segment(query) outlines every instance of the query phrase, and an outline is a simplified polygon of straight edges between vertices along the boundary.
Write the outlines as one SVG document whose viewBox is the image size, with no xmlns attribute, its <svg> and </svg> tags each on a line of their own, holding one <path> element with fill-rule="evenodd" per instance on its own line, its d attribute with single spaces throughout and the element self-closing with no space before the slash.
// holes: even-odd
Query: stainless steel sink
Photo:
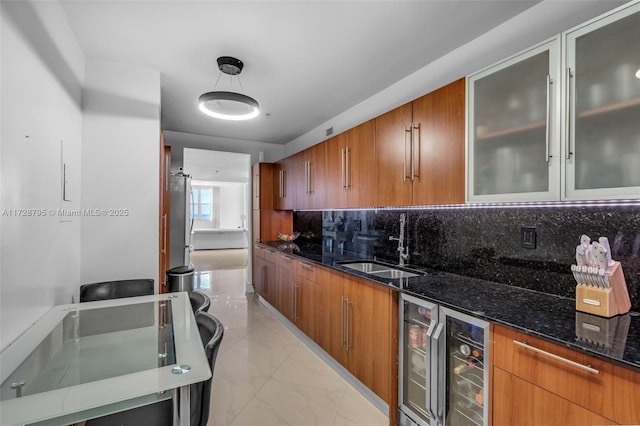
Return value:
<svg viewBox="0 0 640 426">
<path fill-rule="evenodd" d="M 394 279 L 414 277 L 418 276 L 418 274 L 394 268 L 387 265 L 370 262 L 347 262 L 339 264 L 345 267 L 376 276 L 382 278 L 390 278 Z"/>
<path fill-rule="evenodd" d="M 372 272 L 369 274 L 384 278 L 391 278 L 395 279 L 404 278 L 415 277 L 419 274 L 412 273 L 407 271 L 394 269 L 389 269 L 387 270 Z"/>
</svg>

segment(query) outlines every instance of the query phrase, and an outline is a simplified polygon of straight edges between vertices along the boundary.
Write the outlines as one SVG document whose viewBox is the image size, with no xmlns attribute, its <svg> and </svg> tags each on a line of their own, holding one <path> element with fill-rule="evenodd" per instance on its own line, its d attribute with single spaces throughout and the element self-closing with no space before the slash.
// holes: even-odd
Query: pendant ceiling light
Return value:
<svg viewBox="0 0 640 426">
<path fill-rule="evenodd" d="M 218 58 L 217 61 L 220 74 L 213 91 L 205 93 L 199 97 L 199 108 L 203 113 L 216 118 L 228 120 L 247 120 L 256 117 L 259 113 L 259 104 L 255 99 L 237 92 L 227 91 L 214 91 L 223 73 L 230 76 L 231 83 L 233 81 L 233 77 L 236 76 L 242 90 L 242 85 L 240 81 L 239 76 L 243 68 L 243 62 L 233 57 L 224 56 Z"/>
</svg>

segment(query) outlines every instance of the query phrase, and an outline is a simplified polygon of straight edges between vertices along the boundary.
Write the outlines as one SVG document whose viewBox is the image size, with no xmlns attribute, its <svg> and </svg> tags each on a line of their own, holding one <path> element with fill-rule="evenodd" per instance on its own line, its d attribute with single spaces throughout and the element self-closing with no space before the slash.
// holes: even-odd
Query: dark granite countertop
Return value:
<svg viewBox="0 0 640 426">
<path fill-rule="evenodd" d="M 261 244 L 324 266 L 360 277 L 488 321 L 508 326 L 524 332 L 586 353 L 640 371 L 640 313 L 633 312 L 608 319 L 576 311 L 574 299 L 562 297 L 494 282 L 423 268 L 408 267 L 422 272 L 418 277 L 399 279 L 383 279 L 342 266 L 339 262 L 363 259 L 360 255 L 338 250 L 329 250 L 321 245 L 308 243 L 286 244 L 276 241 Z"/>
</svg>

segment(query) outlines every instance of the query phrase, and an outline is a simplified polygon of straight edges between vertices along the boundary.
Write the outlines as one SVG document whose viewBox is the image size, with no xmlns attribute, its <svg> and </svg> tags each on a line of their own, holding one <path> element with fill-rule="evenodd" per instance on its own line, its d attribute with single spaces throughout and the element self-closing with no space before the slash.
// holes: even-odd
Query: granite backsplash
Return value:
<svg viewBox="0 0 640 426">
<path fill-rule="evenodd" d="M 488 206 L 453 206 L 449 208 L 294 211 L 294 230 L 307 237 L 307 241 L 348 251 L 394 263 L 399 262 L 398 242 L 389 240 L 389 236 L 398 237 L 400 229 L 400 214 L 406 214 L 405 245 L 410 248 L 407 263 L 453 273 L 507 284 L 571 298 L 575 297 L 575 281 L 569 267 L 575 262 L 575 248 L 582 234 L 588 234 L 592 239 L 607 236 L 611 245 L 612 257 L 622 263 L 634 311 L 640 311 L 640 202 L 633 205 L 576 205 L 512 207 Z M 535 227 L 536 248 L 522 248 L 521 227 Z"/>
</svg>

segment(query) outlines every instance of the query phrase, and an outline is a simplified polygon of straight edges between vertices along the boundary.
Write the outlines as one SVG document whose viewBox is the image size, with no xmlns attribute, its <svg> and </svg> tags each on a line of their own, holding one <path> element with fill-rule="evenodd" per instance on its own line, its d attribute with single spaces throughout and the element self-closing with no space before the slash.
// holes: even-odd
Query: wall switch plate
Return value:
<svg viewBox="0 0 640 426">
<path fill-rule="evenodd" d="M 521 227 L 521 247 L 529 249 L 536 249 L 536 227 Z"/>
</svg>

